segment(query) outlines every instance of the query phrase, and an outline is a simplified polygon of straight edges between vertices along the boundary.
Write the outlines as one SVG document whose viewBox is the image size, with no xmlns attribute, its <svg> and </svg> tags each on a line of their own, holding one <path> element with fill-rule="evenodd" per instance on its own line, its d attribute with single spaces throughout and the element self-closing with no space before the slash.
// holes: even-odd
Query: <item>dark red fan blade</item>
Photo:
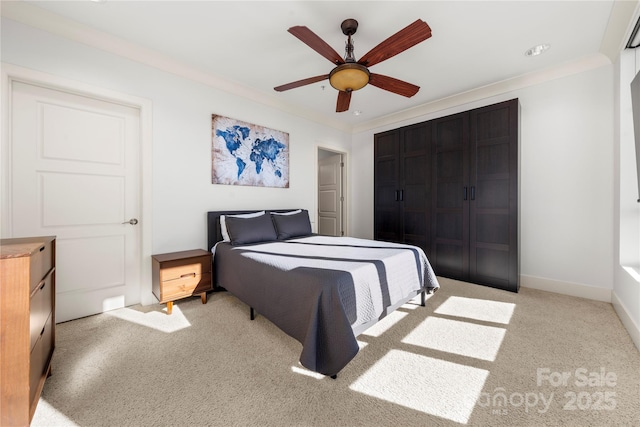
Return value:
<svg viewBox="0 0 640 427">
<path fill-rule="evenodd" d="M 336 108 L 336 112 L 343 112 L 348 110 L 349 108 L 352 91 L 347 92 L 345 91 L 339 91 L 338 95 Z"/>
<path fill-rule="evenodd" d="M 371 73 L 370 76 L 369 84 L 388 91 L 407 97 L 411 97 L 419 91 L 420 87 L 410 83 L 387 76 L 373 73 Z"/>
<path fill-rule="evenodd" d="M 421 20 L 416 21 L 388 38 L 376 46 L 363 56 L 358 62 L 363 65 L 369 67 L 388 59 L 398 54 L 431 37 L 431 29 L 427 23 Z"/>
<path fill-rule="evenodd" d="M 281 92 L 310 84 L 324 80 L 328 79 L 329 75 L 322 75 L 318 76 L 312 77 L 309 78 L 293 82 L 279 86 L 275 87 L 274 90 Z"/>
<path fill-rule="evenodd" d="M 330 61 L 335 64 L 340 64 L 344 63 L 344 60 L 334 49 L 308 28 L 304 26 L 296 26 L 288 29 L 288 31 L 321 55 Z"/>
</svg>

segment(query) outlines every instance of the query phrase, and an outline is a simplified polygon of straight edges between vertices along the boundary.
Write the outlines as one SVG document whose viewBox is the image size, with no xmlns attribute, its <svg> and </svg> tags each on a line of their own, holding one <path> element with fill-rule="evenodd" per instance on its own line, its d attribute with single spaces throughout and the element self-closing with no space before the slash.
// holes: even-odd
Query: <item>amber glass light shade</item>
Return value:
<svg viewBox="0 0 640 427">
<path fill-rule="evenodd" d="M 370 76 L 368 69 L 362 65 L 357 63 L 345 63 L 338 66 L 332 70 L 329 76 L 329 79 L 331 86 L 340 91 L 355 91 L 362 88 L 368 84 Z"/>
</svg>

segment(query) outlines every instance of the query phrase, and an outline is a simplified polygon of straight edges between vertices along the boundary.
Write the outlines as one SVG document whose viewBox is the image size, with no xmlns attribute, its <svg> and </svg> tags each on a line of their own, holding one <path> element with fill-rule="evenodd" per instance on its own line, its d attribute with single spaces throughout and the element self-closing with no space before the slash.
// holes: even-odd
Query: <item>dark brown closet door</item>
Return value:
<svg viewBox="0 0 640 427">
<path fill-rule="evenodd" d="M 374 239 L 383 241 L 402 242 L 401 206 L 399 202 L 400 174 L 399 143 L 400 130 L 394 130 L 374 135 Z"/>
<path fill-rule="evenodd" d="M 400 157 L 401 161 L 400 178 L 400 192 L 399 196 L 402 214 L 402 242 L 417 246 L 423 249 L 428 258 L 430 256 L 431 200 L 431 188 L 430 184 L 432 165 L 430 144 L 431 138 L 431 123 L 422 123 L 401 129 Z"/>
<path fill-rule="evenodd" d="M 469 199 L 470 215 L 469 267 L 470 281 L 513 291 L 518 291 L 517 209 L 518 193 L 517 173 L 518 161 L 518 100 L 513 100 L 470 111 L 470 195 Z"/>
<path fill-rule="evenodd" d="M 499 103 L 374 135 L 374 217 L 374 239 L 413 244 L 424 249 L 437 275 L 517 292 L 519 288 L 518 191 L 519 99 Z"/>
<path fill-rule="evenodd" d="M 462 113 L 431 121 L 433 129 L 433 163 L 432 180 L 433 190 L 432 201 L 433 205 L 431 255 L 430 261 L 437 275 L 460 280 L 468 280 L 469 264 L 469 205 L 470 191 L 469 184 L 468 113 Z"/>
</svg>

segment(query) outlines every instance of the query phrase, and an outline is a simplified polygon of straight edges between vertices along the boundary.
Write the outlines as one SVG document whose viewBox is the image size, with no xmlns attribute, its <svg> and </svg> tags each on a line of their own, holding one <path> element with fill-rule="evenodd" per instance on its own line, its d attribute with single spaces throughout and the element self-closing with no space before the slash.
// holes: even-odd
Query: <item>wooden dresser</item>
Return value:
<svg viewBox="0 0 640 427">
<path fill-rule="evenodd" d="M 46 379 L 51 373 L 51 361 L 55 345 L 55 236 L 6 239 L 0 240 L 0 413 L 0 426 L 26 426 L 30 424 Z"/>
</svg>

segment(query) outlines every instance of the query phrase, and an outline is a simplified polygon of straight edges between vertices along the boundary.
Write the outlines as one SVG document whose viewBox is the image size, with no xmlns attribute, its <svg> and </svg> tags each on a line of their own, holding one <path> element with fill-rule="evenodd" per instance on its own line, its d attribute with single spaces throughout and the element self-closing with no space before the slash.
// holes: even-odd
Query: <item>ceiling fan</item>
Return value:
<svg viewBox="0 0 640 427">
<path fill-rule="evenodd" d="M 290 27 L 288 31 L 321 55 L 336 65 L 330 73 L 308 78 L 278 86 L 273 89 L 280 92 L 288 90 L 329 79 L 330 85 L 339 91 L 337 101 L 336 112 L 343 112 L 349 109 L 352 92 L 360 89 L 369 84 L 388 91 L 407 97 L 415 95 L 419 91 L 419 86 L 387 76 L 370 72 L 368 68 L 392 57 L 431 37 L 431 29 L 427 23 L 419 19 L 380 43 L 363 56 L 360 60 L 356 62 L 351 36 L 357 31 L 358 23 L 355 19 L 347 19 L 341 23 L 342 32 L 348 37 L 345 49 L 344 59 L 330 46 L 308 28 L 304 26 Z"/>
</svg>

